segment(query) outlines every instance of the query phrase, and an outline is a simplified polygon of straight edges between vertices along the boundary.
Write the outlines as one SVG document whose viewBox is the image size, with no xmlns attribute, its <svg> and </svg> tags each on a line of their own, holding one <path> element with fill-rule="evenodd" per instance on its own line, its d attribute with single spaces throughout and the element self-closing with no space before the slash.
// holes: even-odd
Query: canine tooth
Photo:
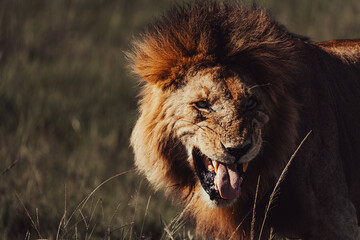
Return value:
<svg viewBox="0 0 360 240">
<path fill-rule="evenodd" d="M 247 169 L 248 165 L 248 162 L 244 163 L 243 163 L 242 167 L 243 169 L 244 174 L 245 173 Z"/>
<path fill-rule="evenodd" d="M 209 171 L 213 172 L 216 170 L 214 168 L 210 163 L 207 167 Z"/>
<path fill-rule="evenodd" d="M 216 173 L 217 171 L 219 166 L 219 162 L 215 160 L 214 161 L 213 159 L 212 164 L 214 167 Z"/>
<path fill-rule="evenodd" d="M 212 164 L 210 159 L 206 157 L 204 160 L 204 163 L 207 168 L 209 171 L 214 172 L 215 170 Z"/>
</svg>

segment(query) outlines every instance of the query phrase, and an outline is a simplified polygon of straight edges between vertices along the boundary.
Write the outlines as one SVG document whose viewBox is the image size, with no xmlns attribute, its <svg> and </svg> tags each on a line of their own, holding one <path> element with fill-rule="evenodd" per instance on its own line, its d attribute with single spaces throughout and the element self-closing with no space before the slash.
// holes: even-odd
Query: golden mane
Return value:
<svg viewBox="0 0 360 240">
<path fill-rule="evenodd" d="M 308 126 L 312 126 L 313 117 L 302 118 L 307 124 L 299 128 L 301 102 L 299 95 L 314 87 L 318 87 L 316 78 L 318 69 L 306 63 L 315 59 L 325 59 L 335 66 L 343 64 L 333 56 L 329 56 L 320 47 L 326 48 L 326 44 L 312 45 L 306 39 L 290 33 L 281 25 L 274 21 L 265 10 L 255 7 L 250 10 L 240 5 L 227 3 L 221 4 L 206 1 L 175 7 L 165 16 L 148 27 L 139 40 L 135 41 L 133 49 L 128 55 L 133 71 L 139 75 L 143 84 L 140 103 L 140 115 L 132 133 L 131 142 L 135 155 L 135 164 L 140 172 L 144 174 L 156 189 L 164 188 L 169 192 L 174 192 L 183 199 L 184 204 L 188 204 L 189 213 L 196 221 L 198 231 L 221 239 L 230 237 L 234 232 L 236 238 L 244 238 L 249 235 L 251 216 L 250 212 L 253 206 L 257 180 L 260 174 L 261 179 L 258 199 L 260 203 L 256 217 L 262 219 L 264 212 L 264 204 L 268 199 L 270 187 L 274 186 L 281 172 L 295 149 L 299 134 L 303 135 Z M 196 72 L 205 66 L 221 69 L 236 69 L 247 74 L 256 81 L 256 86 L 267 85 L 263 90 L 267 97 L 267 106 L 270 119 L 265 128 L 264 143 L 260 156 L 251 161 L 251 167 L 257 171 L 247 173 L 241 196 L 232 207 L 212 208 L 204 204 L 200 196 L 194 166 L 187 161 L 189 153 L 173 131 L 177 121 L 169 100 L 174 92 L 186 86 L 189 72 Z M 313 154 L 309 156 L 305 154 L 307 163 L 311 167 Z M 238 225 L 244 218 L 248 219 L 237 229 Z M 330 90 L 323 95 L 333 97 Z M 308 84 L 303 90 L 302 82 Z M 317 55 L 308 53 L 315 50 Z M 343 59 L 351 58 L 344 54 Z M 351 60 L 358 64 L 358 60 Z M 327 140 L 318 140 L 322 143 Z"/>
</svg>

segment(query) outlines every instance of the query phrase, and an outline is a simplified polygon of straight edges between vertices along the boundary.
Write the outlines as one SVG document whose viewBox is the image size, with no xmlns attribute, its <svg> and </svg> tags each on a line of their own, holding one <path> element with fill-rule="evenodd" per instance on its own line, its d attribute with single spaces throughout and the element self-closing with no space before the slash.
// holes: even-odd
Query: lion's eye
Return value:
<svg viewBox="0 0 360 240">
<path fill-rule="evenodd" d="M 255 109 L 258 103 L 256 100 L 257 99 L 251 98 L 249 98 L 248 101 L 247 101 L 245 106 L 247 110 L 251 110 Z"/>
<path fill-rule="evenodd" d="M 206 101 L 197 101 L 199 102 L 195 102 L 195 106 L 200 109 L 208 109 L 209 107 L 209 103 Z"/>
</svg>

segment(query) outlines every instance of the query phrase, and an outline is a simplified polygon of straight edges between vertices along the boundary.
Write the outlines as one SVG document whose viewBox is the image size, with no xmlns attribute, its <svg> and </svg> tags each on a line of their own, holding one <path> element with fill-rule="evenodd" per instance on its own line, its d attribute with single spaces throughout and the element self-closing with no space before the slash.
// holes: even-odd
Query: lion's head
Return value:
<svg viewBox="0 0 360 240">
<path fill-rule="evenodd" d="M 293 149 L 296 138 L 297 105 L 288 93 L 298 67 L 297 38 L 273 21 L 263 10 L 255 9 L 249 11 L 240 6 L 197 3 L 197 4 L 173 9 L 169 14 L 148 28 L 141 39 L 135 42 L 133 51 L 130 55 L 133 70 L 142 77 L 143 83 L 140 104 L 140 116 L 133 131 L 131 141 L 135 154 L 136 166 L 156 188 L 164 187 L 181 194 L 185 200 L 192 203 L 191 210 L 202 230 L 221 236 L 233 231 L 253 201 L 258 176 L 261 174 L 260 193 L 275 182 Z M 215 212 L 223 216 L 222 223 L 211 221 Z M 234 209 L 243 215 L 235 216 L 231 213 Z"/>
</svg>

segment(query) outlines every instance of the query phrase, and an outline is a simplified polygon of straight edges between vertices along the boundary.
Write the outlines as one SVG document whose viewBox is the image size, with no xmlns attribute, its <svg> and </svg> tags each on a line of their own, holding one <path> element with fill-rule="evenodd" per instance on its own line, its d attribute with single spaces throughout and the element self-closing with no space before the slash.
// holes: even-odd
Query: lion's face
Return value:
<svg viewBox="0 0 360 240">
<path fill-rule="evenodd" d="M 228 205 L 234 202 L 239 196 L 242 182 L 248 166 L 261 150 L 263 127 L 269 118 L 265 107 L 262 103 L 266 95 L 261 92 L 261 88 L 248 77 L 244 75 L 238 75 L 232 72 L 225 73 L 218 68 L 207 68 L 192 74 L 188 74 L 185 86 L 172 93 L 168 100 L 168 107 L 174 111 L 176 122 L 173 129 L 175 137 L 186 147 L 189 164 L 193 167 L 203 191 L 207 193 L 203 196 L 212 205 Z"/>
</svg>

